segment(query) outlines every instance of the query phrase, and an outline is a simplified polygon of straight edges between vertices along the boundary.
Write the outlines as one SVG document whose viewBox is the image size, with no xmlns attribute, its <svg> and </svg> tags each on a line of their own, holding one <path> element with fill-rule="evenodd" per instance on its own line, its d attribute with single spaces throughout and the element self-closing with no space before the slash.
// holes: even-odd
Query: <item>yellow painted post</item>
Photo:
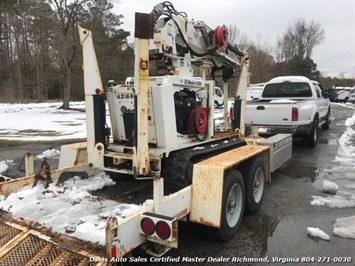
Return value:
<svg viewBox="0 0 355 266">
<path fill-rule="evenodd" d="M 136 113 L 137 118 L 136 133 L 137 157 L 138 163 L 137 176 L 146 176 L 150 174 L 150 164 L 148 140 L 148 108 L 149 86 L 149 49 L 150 39 L 153 39 L 154 27 L 154 20 L 152 14 L 136 13 L 135 22 L 135 70 L 136 84 L 135 85 L 137 98 Z"/>
</svg>

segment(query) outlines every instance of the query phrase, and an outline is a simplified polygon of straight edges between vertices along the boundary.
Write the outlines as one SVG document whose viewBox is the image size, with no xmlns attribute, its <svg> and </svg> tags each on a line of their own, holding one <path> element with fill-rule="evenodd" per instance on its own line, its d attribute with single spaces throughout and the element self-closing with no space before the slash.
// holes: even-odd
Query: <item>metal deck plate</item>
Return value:
<svg viewBox="0 0 355 266">
<path fill-rule="evenodd" d="M 106 264 L 90 262 L 90 258 L 99 258 L 98 256 L 69 246 L 65 247 L 55 242 L 49 237 L 35 230 L 10 221 L 0 221 L 0 265 L 4 266 L 25 265 L 48 266 L 52 265 L 77 266 L 105 265 Z"/>
</svg>

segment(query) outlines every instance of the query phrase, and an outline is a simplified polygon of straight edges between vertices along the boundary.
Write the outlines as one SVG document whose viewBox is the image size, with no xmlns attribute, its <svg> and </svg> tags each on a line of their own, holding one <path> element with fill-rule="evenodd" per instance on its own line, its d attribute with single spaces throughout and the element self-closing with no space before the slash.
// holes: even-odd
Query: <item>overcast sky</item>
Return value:
<svg viewBox="0 0 355 266">
<path fill-rule="evenodd" d="M 237 26 L 243 34 L 247 35 L 249 39 L 256 41 L 258 36 L 261 36 L 262 42 L 267 42 L 270 46 L 275 47 L 277 38 L 285 32 L 289 23 L 298 18 L 304 18 L 309 23 L 312 19 L 319 24 L 325 31 L 325 41 L 314 48 L 312 58 L 318 66 L 317 68 L 325 75 L 336 76 L 343 72 L 345 77 L 354 78 L 355 72 L 355 0 L 332 0 L 334 1 L 300 0 L 296 1 L 290 0 L 281 0 L 277 1 L 267 0 L 261 0 L 257 1 L 249 0 L 234 0 L 224 1 L 194 0 L 190 1 L 182 0 L 171 1 L 177 11 L 185 11 L 190 19 L 201 20 L 212 28 L 225 24 L 226 26 L 233 25 Z M 137 0 L 118 0 L 115 4 L 114 13 L 124 15 L 122 28 L 130 32 L 133 37 L 134 21 L 134 16 L 135 12 L 149 13 L 155 5 L 163 1 Z"/>
</svg>

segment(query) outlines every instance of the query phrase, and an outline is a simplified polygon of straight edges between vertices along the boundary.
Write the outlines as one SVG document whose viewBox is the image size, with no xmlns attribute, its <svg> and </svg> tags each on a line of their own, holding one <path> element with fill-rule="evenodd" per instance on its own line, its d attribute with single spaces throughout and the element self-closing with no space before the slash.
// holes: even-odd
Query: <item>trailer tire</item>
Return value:
<svg viewBox="0 0 355 266">
<path fill-rule="evenodd" d="M 221 221 L 220 228 L 212 228 L 214 236 L 219 240 L 223 241 L 227 241 L 231 239 L 237 231 L 242 220 L 244 210 L 245 200 L 245 191 L 243 178 L 240 172 L 235 170 L 229 170 L 225 172 L 224 181 L 222 203 Z"/>
<path fill-rule="evenodd" d="M 265 181 L 266 173 L 264 164 L 262 160 L 258 157 L 251 159 L 244 164 L 242 169 L 242 173 L 245 185 L 245 199 L 246 197 L 245 206 L 245 212 L 252 214 L 258 211 L 261 207 L 264 193 Z"/>
<path fill-rule="evenodd" d="M 306 142 L 309 147 L 315 147 L 317 145 L 318 135 L 318 127 L 319 123 L 318 120 L 318 116 L 315 116 L 314 120 L 313 121 L 311 131 L 309 135 L 305 136 L 305 138 Z"/>
</svg>

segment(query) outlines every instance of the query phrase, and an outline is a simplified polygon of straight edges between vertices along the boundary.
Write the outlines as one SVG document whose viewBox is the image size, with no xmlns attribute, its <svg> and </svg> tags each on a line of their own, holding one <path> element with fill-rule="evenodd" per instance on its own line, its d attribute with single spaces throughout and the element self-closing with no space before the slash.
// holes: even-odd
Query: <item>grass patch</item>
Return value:
<svg viewBox="0 0 355 266">
<path fill-rule="evenodd" d="M 28 134 L 34 136 L 56 136 L 61 135 L 59 132 L 51 130 L 44 131 L 40 130 L 27 129 L 25 130 L 19 130 L 18 133 L 23 135 L 24 134 Z"/>
<path fill-rule="evenodd" d="M 0 139 L 0 147 L 13 147 L 23 145 L 29 142 L 27 141 L 11 140 L 4 140 Z"/>
</svg>

